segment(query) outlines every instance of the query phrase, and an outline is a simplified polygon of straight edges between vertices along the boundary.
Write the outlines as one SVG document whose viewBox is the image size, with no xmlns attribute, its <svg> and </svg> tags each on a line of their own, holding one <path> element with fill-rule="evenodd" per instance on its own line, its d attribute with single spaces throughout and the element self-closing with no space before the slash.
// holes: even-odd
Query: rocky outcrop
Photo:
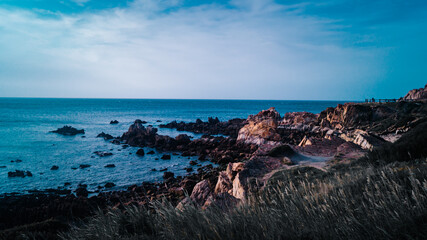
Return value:
<svg viewBox="0 0 427 240">
<path fill-rule="evenodd" d="M 101 132 L 101 133 L 97 135 L 97 138 L 103 138 L 105 140 L 110 140 L 114 138 L 112 135 L 104 133 L 105 132 Z"/>
<path fill-rule="evenodd" d="M 249 144 L 256 144 L 258 145 L 266 143 L 269 141 L 281 141 L 281 136 L 277 133 L 277 128 L 281 119 L 280 114 L 273 108 L 269 108 L 271 109 L 261 111 L 261 112 L 253 116 L 249 116 L 247 120 L 247 124 L 240 129 L 237 140 L 242 141 Z"/>
<path fill-rule="evenodd" d="M 427 98 L 427 83 L 424 88 L 416 89 L 414 89 L 410 91 L 404 96 L 402 100 L 426 100 Z"/>
<path fill-rule="evenodd" d="M 56 129 L 58 130 L 51 131 L 49 132 L 56 133 L 67 136 L 73 136 L 79 134 L 83 134 L 85 133 L 84 129 L 79 130 L 70 126 L 65 126 L 61 128 Z"/>
<path fill-rule="evenodd" d="M 8 176 L 9 178 L 16 177 L 20 177 L 22 178 L 27 177 L 31 177 L 34 175 L 29 171 L 14 170 L 16 171 L 14 172 L 8 172 Z"/>
<path fill-rule="evenodd" d="M 229 120 L 224 122 L 220 122 L 218 118 L 213 118 L 209 117 L 207 122 L 201 121 L 203 120 L 198 119 L 194 122 L 187 123 L 174 121 L 167 124 L 163 124 L 158 127 L 163 128 L 173 128 L 179 131 L 186 131 L 190 132 L 207 134 L 212 135 L 223 135 L 230 136 L 236 138 L 240 129 L 247 122 L 243 119 L 237 119 L 239 118 Z"/>
</svg>

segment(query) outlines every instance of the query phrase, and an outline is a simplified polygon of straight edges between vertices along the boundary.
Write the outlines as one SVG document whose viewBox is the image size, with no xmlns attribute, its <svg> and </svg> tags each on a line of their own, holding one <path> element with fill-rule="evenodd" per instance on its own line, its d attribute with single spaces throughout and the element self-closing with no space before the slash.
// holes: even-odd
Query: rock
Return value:
<svg viewBox="0 0 427 240">
<path fill-rule="evenodd" d="M 163 179 L 169 179 L 174 177 L 174 173 L 172 172 L 166 172 L 168 171 L 164 172 L 163 177 Z"/>
<path fill-rule="evenodd" d="M 114 120 L 110 121 L 110 124 L 118 124 L 120 122 L 117 120 Z"/>
<path fill-rule="evenodd" d="M 0 166 L 0 169 L 5 168 L 7 167 L 5 166 Z"/>
<path fill-rule="evenodd" d="M 142 149 L 138 149 L 136 153 L 136 154 L 140 156 L 144 156 L 145 155 L 145 151 L 141 148 Z"/>
<path fill-rule="evenodd" d="M 60 167 L 55 165 L 53 166 L 52 166 L 50 170 L 58 170 L 59 168 Z"/>
<path fill-rule="evenodd" d="M 152 151 L 147 152 L 147 155 L 154 155 L 155 153 L 155 152 L 151 150 Z"/>
<path fill-rule="evenodd" d="M 193 168 L 189 167 L 184 169 L 188 172 L 192 172 L 193 170 Z"/>
<path fill-rule="evenodd" d="M 104 140 L 110 140 L 114 138 L 112 135 L 104 133 L 105 132 L 103 132 L 99 134 L 98 133 L 97 138 L 102 137 L 100 138 L 104 138 Z"/>
<path fill-rule="evenodd" d="M 280 114 L 273 108 L 269 108 L 271 109 L 261 111 L 261 112 L 254 116 L 249 116 L 247 120 L 248 123 L 243 127 L 240 130 L 238 135 L 237 140 L 242 141 L 249 144 L 253 143 L 259 145 L 266 143 L 268 141 L 280 141 L 281 139 L 280 135 L 277 133 L 277 129 L 278 125 L 281 120 Z"/>
<path fill-rule="evenodd" d="M 169 170 L 166 168 L 163 169 L 158 170 L 161 172 L 163 172 Z"/>
<path fill-rule="evenodd" d="M 189 164 L 193 166 L 197 165 L 197 162 L 193 161 L 190 161 Z"/>
<path fill-rule="evenodd" d="M 166 154 L 162 156 L 161 159 L 164 160 L 170 160 L 171 159 L 171 155 Z"/>
<path fill-rule="evenodd" d="M 107 182 L 104 187 L 107 188 L 111 188 L 117 185 L 115 185 L 115 184 L 111 182 Z"/>
<path fill-rule="evenodd" d="M 201 206 L 203 206 L 206 201 L 208 197 L 211 193 L 212 191 L 209 184 L 208 180 L 203 180 L 195 185 L 191 194 L 190 199 L 198 205 Z"/>
<path fill-rule="evenodd" d="M 129 128 L 127 132 L 122 135 L 121 140 L 125 141 L 127 145 L 128 144 L 132 146 L 138 146 L 142 147 L 146 146 L 155 145 L 157 132 L 157 128 L 153 128 L 152 126 L 144 127 L 141 120 L 137 119 Z"/>
<path fill-rule="evenodd" d="M 427 99 L 427 83 L 424 88 L 416 89 L 409 91 L 403 98 L 403 100 L 422 100 Z"/>
<path fill-rule="evenodd" d="M 79 130 L 70 126 L 65 126 L 61 128 L 56 129 L 58 130 L 51 131 L 49 132 L 56 133 L 67 136 L 71 136 L 79 134 L 83 134 L 85 133 L 84 129 Z"/>
<path fill-rule="evenodd" d="M 14 170 L 16 171 L 14 172 L 8 172 L 8 177 L 20 177 L 22 178 L 27 177 L 31 177 L 34 175 L 29 171 Z"/>
<path fill-rule="evenodd" d="M 151 171 L 158 171 L 156 170 L 158 169 L 155 168 L 151 169 Z"/>
<path fill-rule="evenodd" d="M 91 167 L 91 165 L 87 164 L 82 164 L 78 166 L 81 168 L 79 169 L 83 169 Z"/>
<path fill-rule="evenodd" d="M 100 151 L 95 151 L 94 154 L 98 155 L 100 157 L 104 157 L 113 155 L 114 154 L 110 152 Z"/>
<path fill-rule="evenodd" d="M 103 167 L 107 168 L 115 168 L 116 167 L 115 164 L 108 164 Z"/>
<path fill-rule="evenodd" d="M 87 189 L 87 185 L 79 185 L 79 187 L 73 192 L 75 192 L 77 197 L 86 197 L 84 198 L 88 197 L 88 193 L 89 193 Z"/>
<path fill-rule="evenodd" d="M 156 120 L 156 122 L 161 123 L 159 122 L 163 122 L 160 120 Z"/>
</svg>

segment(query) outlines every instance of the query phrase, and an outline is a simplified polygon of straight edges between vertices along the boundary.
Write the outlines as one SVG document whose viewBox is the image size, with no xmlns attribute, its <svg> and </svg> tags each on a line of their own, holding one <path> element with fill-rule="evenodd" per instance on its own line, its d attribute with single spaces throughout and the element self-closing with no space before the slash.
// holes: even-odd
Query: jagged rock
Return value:
<svg viewBox="0 0 427 240">
<path fill-rule="evenodd" d="M 195 185 L 191 194 L 190 199 L 194 202 L 200 206 L 203 206 L 206 201 L 208 197 L 211 193 L 212 191 L 210 186 L 208 180 L 203 180 Z"/>
<path fill-rule="evenodd" d="M 162 156 L 161 159 L 164 160 L 170 160 L 171 159 L 171 155 L 166 154 Z"/>
<path fill-rule="evenodd" d="M 56 133 L 67 136 L 71 136 L 79 134 L 83 134 L 85 133 L 84 129 L 79 130 L 70 126 L 65 126 L 61 128 L 56 129 L 58 130 L 51 131 L 49 132 Z"/>
<path fill-rule="evenodd" d="M 248 117 L 247 122 L 248 122 L 245 126 L 240 129 L 237 140 L 242 141 L 249 144 L 253 143 L 258 145 L 266 143 L 268 141 L 280 141 L 281 139 L 280 135 L 277 133 L 277 129 L 278 125 L 281 120 L 280 114 L 273 108 L 269 108 L 271 109 L 261 111 L 258 115 Z"/>
<path fill-rule="evenodd" d="M 120 122 L 117 120 L 114 120 L 110 121 L 110 124 L 118 124 Z"/>
<path fill-rule="evenodd" d="M 313 145 L 309 138 L 306 137 L 308 136 L 304 136 L 303 140 L 298 144 L 298 146 L 303 147 L 310 145 Z"/>
<path fill-rule="evenodd" d="M 427 83 L 424 88 L 416 89 L 414 89 L 408 92 L 403 98 L 403 100 L 420 100 L 427 99 Z"/>
<path fill-rule="evenodd" d="M 53 166 L 52 166 L 50 170 L 58 170 L 59 168 L 59 167 L 55 165 Z"/>
<path fill-rule="evenodd" d="M 139 146 L 144 147 L 142 146 L 152 145 L 155 141 L 156 134 L 158 129 L 151 126 L 146 127 L 141 124 L 143 124 L 141 120 L 137 119 L 129 128 L 127 132 L 122 135 L 121 140 L 125 141 L 125 143 L 130 145 L 133 146 Z"/>
</svg>

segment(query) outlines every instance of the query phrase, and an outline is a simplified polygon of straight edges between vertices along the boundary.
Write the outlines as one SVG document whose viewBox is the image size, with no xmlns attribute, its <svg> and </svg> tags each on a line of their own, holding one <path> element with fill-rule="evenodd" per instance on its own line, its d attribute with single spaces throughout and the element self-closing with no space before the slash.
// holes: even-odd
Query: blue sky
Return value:
<svg viewBox="0 0 427 240">
<path fill-rule="evenodd" d="M 308 100 L 362 100 L 369 97 L 384 98 L 400 97 L 411 89 L 423 87 L 427 82 L 427 1 L 381 0 L 373 1 L 361 0 L 289 1 L 250 0 L 213 1 L 177 0 L 137 0 L 131 1 L 107 0 L 0 0 L 0 97 L 90 97 L 115 98 L 271 99 Z"/>
</svg>

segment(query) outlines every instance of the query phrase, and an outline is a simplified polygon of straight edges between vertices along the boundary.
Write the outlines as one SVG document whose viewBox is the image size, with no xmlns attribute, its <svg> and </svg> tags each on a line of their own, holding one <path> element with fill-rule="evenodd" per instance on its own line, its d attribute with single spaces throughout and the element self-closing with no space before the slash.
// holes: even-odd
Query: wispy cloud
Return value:
<svg viewBox="0 0 427 240">
<path fill-rule="evenodd" d="M 226 5 L 212 3 L 183 8 L 181 1 L 163 1 L 137 0 L 125 7 L 73 14 L 55 13 L 54 17 L 24 9 L 0 9 L 0 96 L 104 97 L 163 98 L 233 98 L 294 99 L 358 99 L 367 93 L 365 89 L 378 79 L 384 78 L 386 68 L 384 59 L 391 53 L 389 48 L 345 44 L 350 35 L 342 30 L 348 24 L 316 14 L 307 14 L 310 3 L 279 4 L 272 1 L 253 0 L 249 1 L 235 0 Z M 357 41 L 376 41 L 372 33 L 360 33 Z M 74 1 L 81 4 L 87 1 Z"/>
</svg>

